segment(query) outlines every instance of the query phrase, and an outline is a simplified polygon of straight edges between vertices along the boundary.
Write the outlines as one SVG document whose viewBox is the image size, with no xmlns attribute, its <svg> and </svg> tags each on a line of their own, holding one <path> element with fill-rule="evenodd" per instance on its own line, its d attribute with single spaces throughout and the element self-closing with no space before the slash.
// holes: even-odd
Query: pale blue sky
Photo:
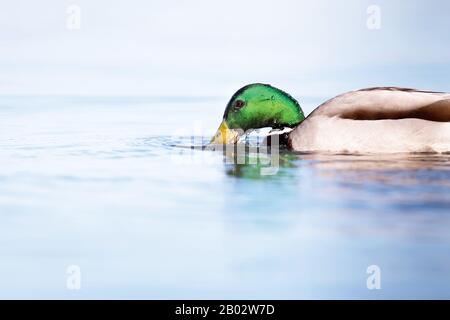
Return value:
<svg viewBox="0 0 450 320">
<path fill-rule="evenodd" d="M 74 0 L 70 1 L 52 0 L 16 0 L 0 2 L 0 94 L 186 95 L 227 96 L 242 85 L 252 82 L 264 82 L 276 85 L 299 97 L 329 96 L 345 91 L 374 85 L 395 85 L 437 90 L 450 91 L 450 3 L 446 1 L 390 0 L 303 1 L 293 0 L 233 0 L 223 1 L 199 0 L 140 1 Z M 66 29 L 66 9 L 71 3 L 81 7 L 81 30 Z M 368 5 L 377 4 L 381 10 L 381 30 L 369 30 L 366 26 Z"/>
</svg>

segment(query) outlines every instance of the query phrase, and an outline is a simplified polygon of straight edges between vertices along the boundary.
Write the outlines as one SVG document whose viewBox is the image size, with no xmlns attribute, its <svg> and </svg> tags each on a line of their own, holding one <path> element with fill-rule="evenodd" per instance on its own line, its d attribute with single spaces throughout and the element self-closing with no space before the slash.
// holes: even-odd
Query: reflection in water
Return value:
<svg viewBox="0 0 450 320">
<path fill-rule="evenodd" d="M 429 183 L 450 186 L 450 156 L 445 154 L 388 154 L 384 155 L 305 153 L 294 153 L 283 149 L 279 156 L 279 171 L 275 173 L 273 178 L 286 175 L 286 168 L 309 167 L 322 176 L 333 176 L 354 183 L 366 181 L 404 185 L 420 183 Z M 272 163 L 261 162 L 258 155 L 259 149 L 247 151 L 238 158 L 235 153 L 226 154 L 226 162 L 233 165 L 227 167 L 226 174 L 242 178 L 258 179 L 269 178 L 271 176 L 260 175 L 262 168 Z M 270 154 L 270 147 L 268 153 Z"/>
<path fill-rule="evenodd" d="M 225 166 L 227 175 L 238 178 L 262 180 L 285 178 L 294 178 L 295 176 L 294 171 L 285 169 L 293 169 L 297 167 L 296 162 L 297 158 L 295 154 L 284 153 L 277 155 L 277 159 L 275 164 L 273 159 L 271 159 L 270 150 L 269 152 L 269 156 L 265 156 L 263 160 L 259 157 L 258 153 L 247 153 L 239 159 L 239 164 L 237 157 L 233 157 L 227 156 L 227 164 Z M 273 166 L 274 170 L 270 171 L 269 174 L 265 173 L 264 169 Z"/>
<path fill-rule="evenodd" d="M 266 276 L 285 274 L 286 280 L 295 283 L 295 289 L 285 282 L 282 288 L 296 292 L 295 297 L 358 298 L 388 298 L 447 297 L 450 284 L 450 208 L 449 187 L 450 175 L 448 155 L 360 155 L 296 154 L 285 152 L 280 155 L 280 169 L 275 176 L 261 176 L 258 166 L 253 164 L 225 165 L 225 173 L 231 180 L 225 195 L 226 209 L 223 213 L 228 224 L 228 233 L 240 235 L 241 243 L 230 248 L 230 255 L 233 250 L 246 252 L 248 256 L 242 257 L 236 271 L 252 279 L 257 271 L 266 270 Z M 365 280 L 367 266 L 375 264 L 381 268 L 383 275 L 383 291 L 369 293 L 357 279 Z M 427 293 L 418 289 L 418 285 L 433 288 Z"/>
<path fill-rule="evenodd" d="M 232 190 L 228 193 L 234 197 L 227 200 L 232 212 L 258 212 L 257 223 L 262 214 L 265 218 L 272 216 L 272 221 L 283 221 L 278 218 L 294 212 L 303 212 L 320 214 L 327 213 L 327 219 L 354 218 L 364 213 L 365 219 L 373 219 L 371 228 L 368 229 L 359 225 L 346 225 L 335 230 L 340 232 L 363 233 L 385 235 L 392 232 L 417 237 L 447 237 L 448 232 L 442 232 L 450 226 L 449 218 L 440 214 L 450 212 L 450 159 L 449 155 L 421 154 L 364 155 L 313 153 L 293 153 L 285 150 L 280 153 L 279 170 L 273 175 L 261 175 L 262 164 L 249 162 L 258 155 L 246 153 L 246 162 L 242 164 L 230 163 L 224 165 L 226 176 L 245 180 L 238 185 L 232 184 L 233 189 L 239 186 L 241 196 L 237 201 Z M 263 188 L 250 181 L 264 181 Z M 236 161 L 236 158 L 228 157 L 228 162 Z M 442 231 L 435 233 L 437 227 Z M 289 228 L 289 222 L 283 226 Z"/>
</svg>

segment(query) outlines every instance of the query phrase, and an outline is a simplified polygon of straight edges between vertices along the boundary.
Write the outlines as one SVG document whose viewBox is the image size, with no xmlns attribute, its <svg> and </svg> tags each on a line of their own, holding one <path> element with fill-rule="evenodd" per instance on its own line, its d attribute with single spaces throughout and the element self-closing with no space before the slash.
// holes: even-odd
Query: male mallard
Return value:
<svg viewBox="0 0 450 320">
<path fill-rule="evenodd" d="M 269 85 L 257 83 L 245 86 L 234 94 L 228 104 L 224 113 L 223 120 L 211 143 L 216 144 L 225 144 L 236 143 L 244 133 L 256 128 L 271 127 L 275 129 L 294 128 L 287 136 L 287 147 L 295 151 L 355 152 L 368 153 L 421 152 L 450 152 L 450 94 L 393 87 L 381 87 L 364 89 L 343 94 L 325 102 L 313 111 L 306 119 L 299 104 L 293 97 L 281 90 Z"/>
</svg>

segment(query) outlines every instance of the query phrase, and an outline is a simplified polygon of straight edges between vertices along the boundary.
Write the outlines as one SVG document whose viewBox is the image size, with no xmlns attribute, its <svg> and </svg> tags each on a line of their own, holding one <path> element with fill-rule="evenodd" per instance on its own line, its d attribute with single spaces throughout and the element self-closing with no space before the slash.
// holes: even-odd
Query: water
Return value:
<svg viewBox="0 0 450 320">
<path fill-rule="evenodd" d="M 450 298 L 450 155 L 394 155 L 390 156 L 297 154 L 281 152 L 279 171 L 274 175 L 261 176 L 261 165 L 229 163 L 230 158 L 218 151 L 175 147 L 204 144 L 217 128 L 226 98 L 165 98 L 33 97 L 5 96 L 0 98 L 0 298 L 152 298 L 156 299 L 239 298 L 265 299 L 336 298 Z M 381 290 L 369 290 L 366 285 L 367 267 L 375 264 L 381 269 Z M 74 265 L 81 271 L 81 289 L 68 290 L 68 267 Z M 191 134 L 205 137 L 204 141 L 190 138 Z"/>
</svg>

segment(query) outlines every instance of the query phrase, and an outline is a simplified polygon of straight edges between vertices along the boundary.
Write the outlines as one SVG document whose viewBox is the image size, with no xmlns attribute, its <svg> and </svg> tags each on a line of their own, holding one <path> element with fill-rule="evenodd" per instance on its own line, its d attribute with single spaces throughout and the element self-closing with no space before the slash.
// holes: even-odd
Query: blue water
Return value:
<svg viewBox="0 0 450 320">
<path fill-rule="evenodd" d="M 450 155 L 330 155 L 281 153 L 279 168 L 275 175 L 261 175 L 261 164 L 237 164 L 223 152 L 182 147 L 205 144 L 218 126 L 226 99 L 182 97 L 170 98 L 3 96 L 0 101 L 0 298 L 151 298 L 155 299 L 240 298 L 264 299 L 339 298 L 450 298 Z M 368 290 L 366 283 L 369 265 L 379 266 L 381 289 Z M 68 287 L 68 266 L 77 266 L 80 287 Z"/>
</svg>

